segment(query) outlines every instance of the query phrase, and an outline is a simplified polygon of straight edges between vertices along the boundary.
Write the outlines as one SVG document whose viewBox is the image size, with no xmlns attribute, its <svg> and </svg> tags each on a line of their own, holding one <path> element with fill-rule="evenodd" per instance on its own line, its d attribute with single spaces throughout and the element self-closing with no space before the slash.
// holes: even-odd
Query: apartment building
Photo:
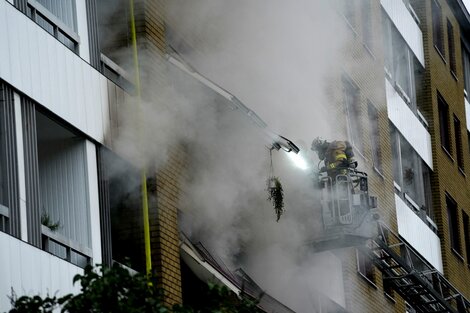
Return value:
<svg viewBox="0 0 470 313">
<path fill-rule="evenodd" d="M 182 55 L 191 54 L 192 44 L 200 43 L 201 27 L 184 34 L 176 34 L 166 28 L 166 1 L 136 1 L 132 7 L 128 1 L 76 0 L 57 1 L 35 0 L 0 0 L 0 138 L 1 142 L 0 243 L 0 311 L 7 310 L 12 289 L 18 294 L 77 292 L 71 280 L 87 264 L 123 263 L 137 271 L 145 271 L 149 264 L 157 274 L 168 304 L 198 302 L 205 281 L 215 281 L 238 293 L 243 291 L 257 298 L 273 286 L 260 286 L 243 270 L 230 269 L 201 243 L 195 244 L 182 231 L 177 219 L 190 210 L 181 206 L 182 181 L 189 179 L 187 171 L 191 157 L 186 146 L 180 142 L 170 143 L 161 164 L 144 163 L 149 219 L 147 232 L 142 214 L 142 159 L 134 157 L 142 146 L 135 137 L 122 141 L 129 131 L 144 131 L 129 125 L 130 106 L 147 102 L 159 100 L 158 86 L 184 81 L 177 93 L 193 95 L 194 107 L 208 100 L 233 110 L 233 96 L 214 82 L 209 81 L 181 59 L 165 59 L 170 51 L 167 36 L 178 38 Z M 469 88 L 470 76 L 470 16 L 462 0 L 345 0 L 329 4 L 335 24 L 345 36 L 341 65 L 330 69 L 327 105 L 338 122 L 334 132 L 352 143 L 361 170 L 368 173 L 369 192 L 378 198 L 382 240 L 365 248 L 349 246 L 316 253 L 314 259 L 322 264 L 311 271 L 329 270 L 328 282 L 321 290 L 305 288 L 302 298 L 312 300 L 311 311 L 323 312 L 467 312 L 469 297 L 470 216 L 467 172 L 470 167 Z M 266 312 L 293 312 L 273 297 L 265 295 L 260 304 Z M 131 16 L 135 17 L 135 37 L 139 60 L 134 59 Z M 287 305 L 295 309 L 295 301 L 287 299 Z M 199 92 L 205 95 L 201 102 L 196 99 Z M 263 112 L 264 108 L 254 106 L 255 112 Z M 199 61 L 204 60 L 205 54 L 198 54 Z"/>
</svg>

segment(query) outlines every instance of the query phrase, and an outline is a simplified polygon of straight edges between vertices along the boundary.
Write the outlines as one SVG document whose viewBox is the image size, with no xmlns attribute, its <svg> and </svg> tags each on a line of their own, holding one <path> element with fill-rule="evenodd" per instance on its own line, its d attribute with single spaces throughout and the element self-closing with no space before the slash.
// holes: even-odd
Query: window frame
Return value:
<svg viewBox="0 0 470 313">
<path fill-rule="evenodd" d="M 439 127 L 441 146 L 448 155 L 452 160 L 452 147 L 451 138 L 450 125 L 449 116 L 450 118 L 449 110 L 449 106 L 440 93 L 438 93 L 437 97 L 438 105 L 439 123 Z"/>
<path fill-rule="evenodd" d="M 381 141 L 379 119 L 379 113 L 377 109 L 370 100 L 367 101 L 368 107 L 368 114 L 370 130 L 370 134 L 372 155 L 372 159 L 374 168 L 381 174 L 383 173 L 382 160 Z"/>
<path fill-rule="evenodd" d="M 462 216 L 464 235 L 465 250 L 467 261 L 467 263 L 470 267 L 470 218 L 468 214 L 464 211 L 462 211 Z"/>
<path fill-rule="evenodd" d="M 376 288 L 377 288 L 376 281 L 375 267 L 372 261 L 363 253 L 357 249 L 356 250 L 357 271 L 359 275 Z"/>
<path fill-rule="evenodd" d="M 454 132 L 455 142 L 456 152 L 457 164 L 460 171 L 464 174 L 465 165 L 464 164 L 464 160 L 463 145 L 462 138 L 461 123 L 457 116 L 454 113 L 453 117 L 454 127 Z"/>
<path fill-rule="evenodd" d="M 450 195 L 446 193 L 445 197 L 446 201 L 446 205 L 448 221 L 448 228 L 451 247 L 451 250 L 461 257 L 462 249 L 460 241 L 459 217 L 459 211 L 457 203 Z"/>
<path fill-rule="evenodd" d="M 447 21 L 447 27 L 448 43 L 449 61 L 450 69 L 451 73 L 456 80 L 457 78 L 456 55 L 455 45 L 454 28 L 452 24 L 448 18 Z"/>
<path fill-rule="evenodd" d="M 361 99 L 360 90 L 358 86 L 354 83 L 352 79 L 345 75 L 343 75 L 342 80 L 342 97 L 343 107 L 346 114 L 346 123 L 348 136 L 349 140 L 354 147 L 361 153 L 363 153 L 363 132 L 361 120 Z"/>
<path fill-rule="evenodd" d="M 431 0 L 432 12 L 432 24 L 433 42 L 434 46 L 438 52 L 445 63 L 445 55 L 444 36 L 444 32 L 442 10 L 441 6 L 437 0 Z"/>
</svg>

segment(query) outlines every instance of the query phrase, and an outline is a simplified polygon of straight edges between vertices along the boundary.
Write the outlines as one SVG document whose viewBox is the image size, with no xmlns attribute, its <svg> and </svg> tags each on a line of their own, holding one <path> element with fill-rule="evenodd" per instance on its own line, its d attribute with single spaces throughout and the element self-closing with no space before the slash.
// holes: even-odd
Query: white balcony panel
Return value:
<svg viewBox="0 0 470 313">
<path fill-rule="evenodd" d="M 87 177 L 86 187 L 87 187 L 90 212 L 90 220 L 91 222 L 90 227 L 92 240 L 91 245 L 93 253 L 93 262 L 96 264 L 102 264 L 101 245 L 100 216 L 98 181 L 98 172 L 96 154 L 96 148 L 95 144 L 87 140 L 86 143 L 86 155 Z"/>
<path fill-rule="evenodd" d="M 440 239 L 406 204 L 398 195 L 395 195 L 395 199 L 398 227 L 398 233 L 411 245 L 431 264 L 442 273 L 443 269 Z"/>
<path fill-rule="evenodd" d="M 424 68 L 425 64 L 424 57 L 423 38 L 422 33 L 418 25 L 407 8 L 403 1 L 399 0 L 381 0 L 381 4 L 385 11 L 388 15 L 408 45 Z"/>
<path fill-rule="evenodd" d="M 432 155 L 431 138 L 430 134 L 396 91 L 389 81 L 385 79 L 386 92 L 388 116 L 390 120 L 430 168 L 433 169 Z"/>
<path fill-rule="evenodd" d="M 470 133 L 470 104 L 465 96 L 464 100 L 465 98 L 465 105 L 466 119 L 466 123 L 467 129 Z"/>
<path fill-rule="evenodd" d="M 76 4 L 77 26 L 77 31 L 80 38 L 79 51 L 80 57 L 89 63 L 90 61 L 89 45 L 88 32 L 87 18 L 86 11 L 86 0 L 76 0 Z"/>
<path fill-rule="evenodd" d="M 106 84 L 99 83 L 105 78 L 85 61 L 88 48 L 82 46 L 80 52 L 83 59 L 75 54 L 5 0 L 0 0 L 0 78 L 6 81 L 14 87 L 64 119 L 84 132 L 98 142 L 103 142 L 104 135 L 103 128 L 108 122 L 102 120 L 110 116 L 103 116 L 103 112 L 108 112 L 108 99 L 102 96 L 107 94 Z M 88 42 L 87 37 L 81 33 L 86 31 L 86 17 L 84 0 L 78 0 L 77 5 L 77 21 L 82 42 Z"/>
<path fill-rule="evenodd" d="M 12 287 L 17 296 L 39 294 L 43 296 L 49 295 L 53 295 L 57 292 L 57 296 L 64 295 L 70 293 L 78 293 L 79 289 L 78 283 L 74 287 L 72 283 L 73 277 L 77 274 L 83 274 L 83 270 L 76 266 L 4 233 L 0 232 L 0 248 L 2 252 L 0 255 L 0 275 L 1 279 L 0 288 L 0 312 L 8 311 L 10 307 L 10 303 L 7 297 L 11 295 L 11 289 Z"/>
</svg>

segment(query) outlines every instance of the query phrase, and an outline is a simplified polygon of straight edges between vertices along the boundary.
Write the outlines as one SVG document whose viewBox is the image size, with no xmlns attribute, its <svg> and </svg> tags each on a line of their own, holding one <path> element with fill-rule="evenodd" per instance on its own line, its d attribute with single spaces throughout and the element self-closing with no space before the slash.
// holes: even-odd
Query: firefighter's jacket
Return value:
<svg viewBox="0 0 470 313">
<path fill-rule="evenodd" d="M 351 144 L 347 141 L 332 141 L 328 146 L 325 152 L 325 164 L 328 170 L 333 170 L 339 168 L 343 168 L 348 167 L 349 164 L 354 162 L 354 153 Z"/>
</svg>

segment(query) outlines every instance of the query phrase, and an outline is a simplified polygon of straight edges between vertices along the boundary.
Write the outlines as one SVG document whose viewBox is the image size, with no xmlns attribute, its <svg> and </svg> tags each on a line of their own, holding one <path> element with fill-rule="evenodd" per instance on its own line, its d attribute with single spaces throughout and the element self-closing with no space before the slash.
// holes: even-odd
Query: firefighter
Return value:
<svg viewBox="0 0 470 313">
<path fill-rule="evenodd" d="M 311 150 L 316 151 L 320 160 L 324 161 L 326 167 L 320 171 L 326 171 L 330 177 L 334 178 L 341 173 L 342 175 L 346 174 L 348 169 L 353 169 L 357 167 L 357 162 L 354 157 L 354 153 L 351 144 L 347 141 L 337 141 L 329 142 L 318 137 L 312 141 Z"/>
</svg>

